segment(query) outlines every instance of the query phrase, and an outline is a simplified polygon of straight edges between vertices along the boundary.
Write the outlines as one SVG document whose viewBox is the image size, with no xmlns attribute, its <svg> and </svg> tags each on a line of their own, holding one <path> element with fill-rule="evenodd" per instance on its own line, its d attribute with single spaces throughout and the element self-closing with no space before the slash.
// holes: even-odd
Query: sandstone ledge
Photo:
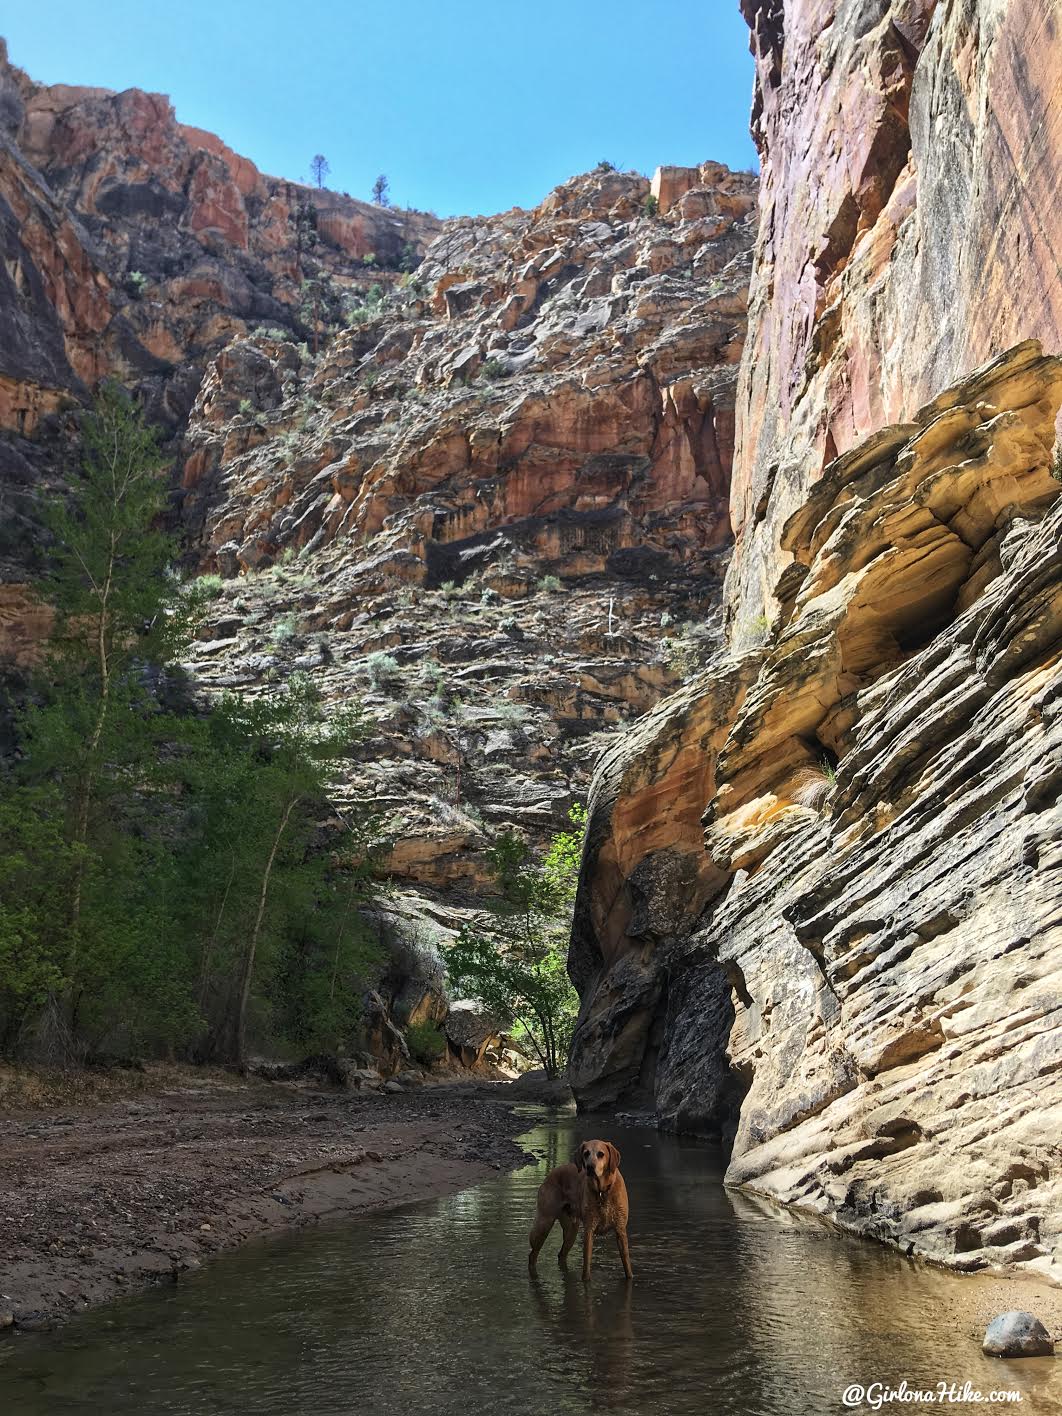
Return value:
<svg viewBox="0 0 1062 1416">
<path fill-rule="evenodd" d="M 1058 1278 L 1062 1256 L 1062 825 L 1057 799 L 1062 763 L 1058 662 L 1062 646 L 1062 505 L 1050 469 L 1062 365 L 1030 342 L 991 362 L 900 425 L 877 434 L 835 462 L 784 531 L 794 561 L 776 591 L 781 608 L 763 643 L 721 663 L 655 709 L 600 765 L 570 962 L 584 999 L 571 1072 L 580 1103 L 652 1102 L 662 1124 L 733 1138 L 728 1181 L 828 1215 L 846 1227 L 963 1269 L 1012 1264 Z M 685 881 L 677 908 L 673 880 Z"/>
</svg>

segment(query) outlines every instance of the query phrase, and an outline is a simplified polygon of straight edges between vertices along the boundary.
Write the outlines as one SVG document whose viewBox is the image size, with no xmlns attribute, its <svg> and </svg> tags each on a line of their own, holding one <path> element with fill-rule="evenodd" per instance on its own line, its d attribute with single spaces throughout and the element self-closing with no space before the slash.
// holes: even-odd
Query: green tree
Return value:
<svg viewBox="0 0 1062 1416">
<path fill-rule="evenodd" d="M 316 185 L 319 189 L 323 188 L 326 179 L 331 171 L 329 162 L 323 154 L 317 153 L 311 160 L 311 169 Z"/>
<path fill-rule="evenodd" d="M 489 927 L 468 924 L 448 951 L 447 965 L 454 989 L 478 1000 L 500 1019 L 512 1019 L 538 1056 L 549 1077 L 558 1077 L 566 1061 L 579 1001 L 566 972 L 566 949 L 578 876 L 586 811 L 577 805 L 569 813 L 572 829 L 555 835 L 543 859 L 537 862 L 529 846 L 513 832 L 502 833 L 489 852 L 490 867 L 498 892 Z"/>
<path fill-rule="evenodd" d="M 46 506 L 50 572 L 38 591 L 55 608 L 55 625 L 44 664 L 16 721 L 17 761 L 0 769 L 0 1050 L 9 1055 L 29 1042 L 73 1060 L 101 1051 L 152 1050 L 245 1059 L 251 1005 L 262 1012 L 267 1037 L 313 1048 L 335 1048 L 351 1034 L 371 953 L 359 907 L 372 885 L 372 823 L 346 818 L 340 848 L 327 794 L 336 765 L 360 732 L 356 708 L 327 716 L 311 683 L 295 675 L 283 691 L 254 699 L 227 696 L 211 712 L 196 704 L 173 667 L 212 589 L 197 582 L 186 588 L 169 572 L 175 545 L 158 527 L 166 493 L 162 459 L 139 410 L 117 387 L 106 387 L 84 424 L 84 461 L 66 499 Z"/>
<path fill-rule="evenodd" d="M 0 799 L 0 1055 L 11 1055 L 18 1049 L 24 1028 L 64 986 L 64 938 L 66 890 L 73 871 L 74 856 L 64 834 L 62 804 L 54 788 L 8 790 Z"/>
<path fill-rule="evenodd" d="M 169 572 L 174 544 L 157 525 L 167 490 L 156 437 L 128 396 L 114 384 L 104 386 L 83 425 L 83 460 L 69 497 L 48 502 L 42 516 L 53 539 L 49 574 L 40 586 L 41 597 L 55 609 L 55 624 L 33 702 L 18 723 L 23 758 L 7 804 L 28 809 L 29 830 L 43 831 L 56 848 L 56 876 L 52 905 L 36 911 L 38 948 L 53 975 L 53 1004 L 62 993 L 66 1027 L 76 1033 L 81 1002 L 87 985 L 112 967 L 124 949 L 142 964 L 163 942 L 152 935 L 154 907 L 132 921 L 133 899 L 115 927 L 119 878 L 136 894 L 151 846 L 136 826 L 165 769 L 159 739 L 166 719 L 150 664 L 167 664 L 189 634 L 197 612 L 196 595 L 183 596 Z M 8 861 L 39 856 L 29 840 L 20 845 L 8 833 Z M 20 879 L 33 896 L 27 872 Z M 161 898 L 153 889 L 148 904 Z"/>
<path fill-rule="evenodd" d="M 351 706 L 326 717 L 318 692 L 306 675 L 293 675 L 283 690 L 251 700 L 232 695 L 223 697 L 201 724 L 186 766 L 197 825 L 185 861 L 187 929 L 199 932 L 198 1000 L 201 1012 L 212 1020 L 204 1053 L 242 1064 L 246 1060 L 249 1008 L 255 988 L 291 1041 L 333 1051 L 353 1022 L 359 986 L 372 953 L 358 907 L 370 892 L 374 847 L 373 822 L 344 819 L 342 848 L 332 856 L 315 840 L 332 776 L 363 730 L 359 709 Z"/>
</svg>

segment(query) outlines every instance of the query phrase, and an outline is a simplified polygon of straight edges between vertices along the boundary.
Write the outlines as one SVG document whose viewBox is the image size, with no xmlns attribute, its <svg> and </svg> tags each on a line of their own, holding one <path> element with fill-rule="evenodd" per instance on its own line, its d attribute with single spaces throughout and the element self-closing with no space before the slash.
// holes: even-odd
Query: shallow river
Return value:
<svg viewBox="0 0 1062 1416">
<path fill-rule="evenodd" d="M 0 1411 L 6 1416 L 357 1416 L 540 1416 L 601 1410 L 650 1416 L 812 1416 L 843 1411 L 842 1392 L 855 1383 L 936 1389 L 940 1382 L 1021 1391 L 1022 1400 L 1006 1408 L 1026 1415 L 1062 1411 L 1062 1359 L 1000 1363 L 984 1358 L 970 1335 L 980 1287 L 724 1191 L 717 1154 L 698 1144 L 608 1123 L 603 1131 L 619 1145 L 630 1196 L 633 1285 L 624 1283 L 612 1236 L 597 1242 L 592 1285 L 580 1281 L 578 1245 L 564 1274 L 555 1263 L 560 1228 L 547 1241 L 535 1280 L 526 1273 L 527 1236 L 537 1186 L 548 1167 L 568 1158 L 587 1123 L 566 1117 L 536 1124 L 524 1139 L 541 1163 L 453 1196 L 252 1246 L 221 1257 L 186 1281 L 85 1315 L 56 1335 L 28 1335 L 0 1344 Z M 974 1404 L 937 1400 L 937 1410 L 973 1411 Z M 911 1411 L 911 1403 L 896 1401 L 881 1411 Z"/>
</svg>

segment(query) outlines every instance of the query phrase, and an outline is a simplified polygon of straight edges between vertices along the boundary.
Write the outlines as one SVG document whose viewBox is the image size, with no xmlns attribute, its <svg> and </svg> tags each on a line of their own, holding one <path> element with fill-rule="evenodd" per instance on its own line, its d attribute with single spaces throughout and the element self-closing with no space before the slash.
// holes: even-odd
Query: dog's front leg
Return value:
<svg viewBox="0 0 1062 1416">
<path fill-rule="evenodd" d="M 593 1247 L 593 1228 L 588 1224 L 584 1230 L 583 1259 L 582 1277 L 584 1281 L 589 1281 L 591 1276 L 591 1266 Z"/>
</svg>

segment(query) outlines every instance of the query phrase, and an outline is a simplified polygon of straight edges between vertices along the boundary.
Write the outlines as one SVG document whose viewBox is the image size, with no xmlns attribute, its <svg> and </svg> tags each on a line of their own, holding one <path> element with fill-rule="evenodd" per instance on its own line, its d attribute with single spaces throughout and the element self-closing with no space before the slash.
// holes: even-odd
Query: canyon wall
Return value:
<svg viewBox="0 0 1062 1416">
<path fill-rule="evenodd" d="M 738 401 L 738 449 L 732 493 L 732 514 L 738 549 L 729 575 L 728 602 L 736 624 L 776 610 L 775 582 L 790 558 L 780 545 L 781 528 L 829 463 L 878 426 L 900 419 L 985 360 L 1025 338 L 1040 338 L 1048 349 L 1062 348 L 1062 230 L 1057 215 L 1062 154 L 1062 3 L 1051 0 L 742 0 L 756 65 L 752 131 L 761 156 L 760 221 L 750 299 L 748 347 Z"/>
<path fill-rule="evenodd" d="M 745 327 L 758 180 L 715 163 L 662 169 L 655 180 L 606 165 L 562 184 L 533 209 L 446 222 L 267 177 L 212 135 L 180 124 L 164 96 L 36 84 L 0 57 L 0 509 L 0 661 L 22 669 L 38 658 L 50 620 L 25 583 L 42 545 L 34 515 L 42 489 L 61 486 L 78 451 L 77 412 L 98 379 L 111 374 L 135 389 L 164 433 L 173 464 L 172 523 L 182 531 L 187 573 L 216 575 L 214 598 L 184 665 L 194 694 L 270 692 L 295 672 L 310 673 L 328 703 L 363 702 L 372 726 L 337 789 L 335 807 L 369 803 L 387 840 L 382 865 L 392 887 L 379 913 L 394 959 L 366 1013 L 380 1060 L 398 1066 L 402 1042 L 391 1023 L 445 1011 L 437 949 L 487 902 L 489 841 L 507 827 L 540 844 L 565 826 L 607 734 L 646 711 L 716 645 L 727 551 L 735 392 Z"/>
<path fill-rule="evenodd" d="M 120 92 L 64 85 L 41 86 L 8 62 L 6 46 L 0 39 L 0 229 L 6 262 L 0 272 L 0 428 L 31 436 L 41 416 L 54 415 L 108 374 L 139 388 L 155 420 L 173 431 L 187 415 L 207 358 L 235 336 L 261 325 L 299 330 L 303 280 L 323 273 L 341 288 L 418 258 L 441 224 L 429 214 L 386 209 L 336 193 L 265 176 L 209 133 L 180 124 L 167 97 L 132 89 Z"/>
<path fill-rule="evenodd" d="M 583 1001 L 569 1072 L 581 1106 L 630 1107 L 666 1126 L 719 1137 L 730 1150 L 728 1179 L 959 1268 L 1017 1264 L 1060 1276 L 1062 1008 L 1062 741 L 1057 686 L 1062 644 L 1062 515 L 1056 435 L 1062 388 L 1060 145 L 1057 4 L 746 1 L 758 71 L 752 125 L 764 162 L 747 340 L 740 377 L 731 510 L 737 541 L 727 583 L 730 646 L 607 747 L 596 774 L 569 964 Z"/>
<path fill-rule="evenodd" d="M 236 339 L 208 367 L 182 442 L 182 512 L 199 568 L 224 578 L 186 667 L 205 692 L 238 685 L 249 691 L 307 669 L 330 701 L 359 698 L 374 719 L 370 738 L 340 791 L 341 800 L 370 802 L 386 826 L 395 926 L 442 943 L 486 900 L 486 849 L 498 829 L 515 829 L 539 845 L 565 825 L 607 734 L 648 709 L 715 646 L 729 535 L 728 496 L 736 386 L 754 226 L 756 178 L 710 163 L 676 172 L 665 212 L 652 213 L 649 179 L 605 167 L 562 184 L 533 210 L 448 222 L 408 281 L 367 305 L 318 352 L 267 336 Z"/>
</svg>

